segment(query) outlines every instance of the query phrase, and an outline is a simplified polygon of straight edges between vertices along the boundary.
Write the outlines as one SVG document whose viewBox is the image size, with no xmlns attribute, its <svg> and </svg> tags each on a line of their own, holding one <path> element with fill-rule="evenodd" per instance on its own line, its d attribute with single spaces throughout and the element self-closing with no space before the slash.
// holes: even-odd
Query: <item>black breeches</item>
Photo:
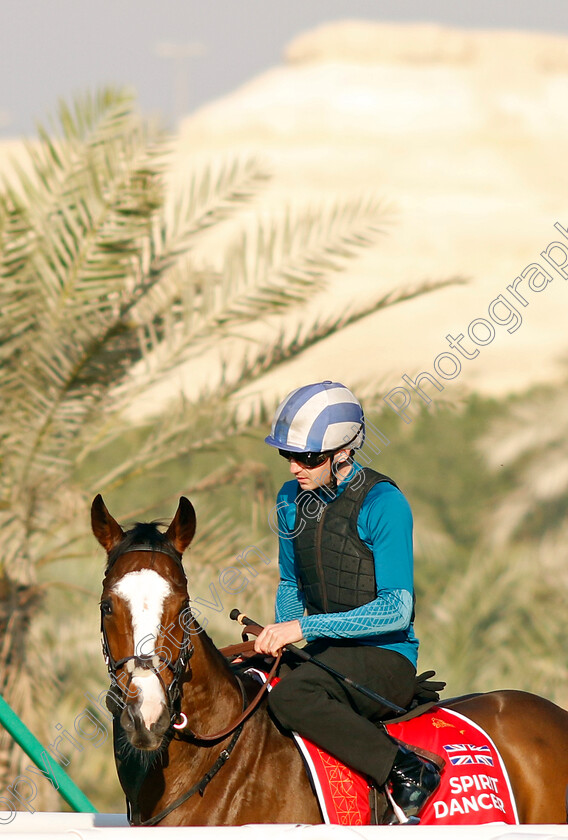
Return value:
<svg viewBox="0 0 568 840">
<path fill-rule="evenodd" d="M 393 715 L 389 708 L 370 699 L 310 662 L 304 662 L 291 670 L 283 669 L 281 680 L 270 693 L 268 706 L 281 725 L 297 732 L 358 771 L 369 776 L 379 784 L 383 784 L 390 772 L 398 748 L 380 724 L 380 720 Z M 404 656 L 393 651 L 351 641 L 319 640 L 307 645 L 305 650 L 329 666 L 404 708 L 412 701 L 416 669 Z"/>
</svg>

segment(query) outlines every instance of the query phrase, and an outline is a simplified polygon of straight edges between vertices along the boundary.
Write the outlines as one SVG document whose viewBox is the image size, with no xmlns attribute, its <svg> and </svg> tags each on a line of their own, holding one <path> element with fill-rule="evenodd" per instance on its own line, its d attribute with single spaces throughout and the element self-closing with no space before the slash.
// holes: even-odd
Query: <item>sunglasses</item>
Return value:
<svg viewBox="0 0 568 840">
<path fill-rule="evenodd" d="M 281 449 L 278 449 L 279 453 L 281 456 L 289 461 L 293 459 L 304 466 L 312 468 L 322 465 L 333 453 L 329 451 L 325 452 L 292 452 Z"/>
</svg>

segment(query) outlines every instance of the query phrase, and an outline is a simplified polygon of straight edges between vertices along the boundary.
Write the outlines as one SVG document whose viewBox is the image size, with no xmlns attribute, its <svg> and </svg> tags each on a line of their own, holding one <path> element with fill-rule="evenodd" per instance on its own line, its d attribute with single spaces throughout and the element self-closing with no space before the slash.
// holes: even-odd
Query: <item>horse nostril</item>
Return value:
<svg viewBox="0 0 568 840">
<path fill-rule="evenodd" d="M 131 732 L 135 731 L 136 727 L 136 723 L 134 713 L 131 705 L 127 705 L 124 709 L 121 715 L 120 720 L 121 725 L 123 729 L 127 732 Z"/>
<path fill-rule="evenodd" d="M 164 734 L 169 728 L 171 720 L 171 715 L 167 708 L 164 707 L 158 719 L 151 727 L 151 731 L 156 734 Z"/>
</svg>

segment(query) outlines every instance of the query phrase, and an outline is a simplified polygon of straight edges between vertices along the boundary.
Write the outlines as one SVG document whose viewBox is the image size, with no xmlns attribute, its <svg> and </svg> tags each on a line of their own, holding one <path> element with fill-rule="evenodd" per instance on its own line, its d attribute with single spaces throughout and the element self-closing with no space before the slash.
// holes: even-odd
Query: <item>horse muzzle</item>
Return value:
<svg viewBox="0 0 568 840">
<path fill-rule="evenodd" d="M 129 699 L 120 716 L 120 723 L 128 739 L 134 748 L 143 750 L 154 751 L 160 747 L 164 736 L 171 724 L 171 714 L 166 695 L 162 689 L 163 682 L 153 668 L 141 666 L 131 667 L 127 668 L 130 673 L 131 684 L 137 691 L 135 698 Z"/>
<path fill-rule="evenodd" d="M 165 705 L 156 719 L 149 725 L 142 714 L 142 703 L 138 701 L 133 703 L 128 703 L 124 708 L 120 716 L 120 724 L 129 742 L 137 749 L 148 751 L 154 751 L 160 748 L 165 734 L 170 727 L 170 713 Z"/>
</svg>

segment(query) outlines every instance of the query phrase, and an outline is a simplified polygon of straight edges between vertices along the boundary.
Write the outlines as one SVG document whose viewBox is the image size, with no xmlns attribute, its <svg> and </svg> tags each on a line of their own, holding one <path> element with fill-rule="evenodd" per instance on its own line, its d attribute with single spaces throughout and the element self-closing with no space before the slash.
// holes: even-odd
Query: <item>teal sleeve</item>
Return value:
<svg viewBox="0 0 568 840">
<path fill-rule="evenodd" d="M 409 626 L 412 613 L 413 595 L 406 590 L 382 591 L 378 598 L 362 606 L 346 612 L 322 614 L 302 617 L 300 621 L 303 637 L 309 641 L 322 637 L 339 639 L 344 638 L 363 638 L 386 634 L 391 634 L 405 629 Z"/>
</svg>

